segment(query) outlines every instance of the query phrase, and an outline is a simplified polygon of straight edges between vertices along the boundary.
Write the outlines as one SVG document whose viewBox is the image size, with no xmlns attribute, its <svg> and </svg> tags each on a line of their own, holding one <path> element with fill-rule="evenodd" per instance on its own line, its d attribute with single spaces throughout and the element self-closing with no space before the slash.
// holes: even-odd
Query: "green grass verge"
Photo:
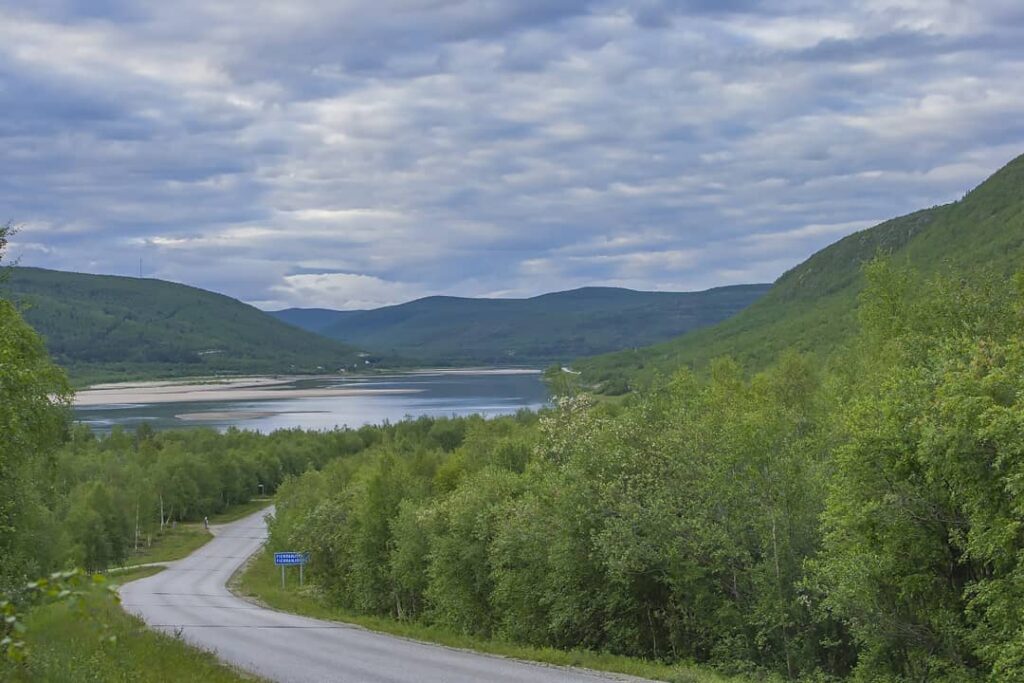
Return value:
<svg viewBox="0 0 1024 683">
<path fill-rule="evenodd" d="M 180 524 L 175 528 L 166 530 L 154 539 L 152 544 L 148 547 L 141 547 L 138 552 L 130 553 L 125 563 L 127 566 L 156 562 L 167 562 L 183 558 L 202 546 L 213 537 L 201 524 Z"/>
<path fill-rule="evenodd" d="M 271 498 L 254 498 L 248 502 L 233 506 L 223 513 L 211 516 L 209 520 L 211 524 L 223 524 L 235 521 L 254 513 L 271 505 L 273 501 Z"/>
<path fill-rule="evenodd" d="M 210 532 L 204 528 L 202 524 L 188 523 L 167 529 L 155 538 L 150 546 L 141 548 L 138 552 L 130 553 L 125 562 L 126 566 L 177 560 L 187 556 L 202 546 L 212 538 Z M 248 502 L 233 506 L 224 512 L 210 517 L 210 524 L 223 524 L 236 521 L 269 506 L 273 500 L 269 498 L 258 498 Z"/>
<path fill-rule="evenodd" d="M 148 630 L 140 620 L 124 612 L 112 595 L 101 590 L 89 593 L 74 604 L 61 603 L 42 606 L 31 611 L 26 618 L 28 657 L 24 664 L 0 663 L 0 680 L 16 683 L 48 683 L 128 681 L 135 683 L 160 683 L 170 680 L 216 683 L 235 683 L 257 679 L 219 663 L 213 655 L 191 647 L 171 636 Z M 118 577 L 113 583 L 121 583 L 161 571 L 159 567 L 133 569 Z"/>
<path fill-rule="evenodd" d="M 109 585 L 118 586 L 136 580 L 148 577 L 163 571 L 166 568 L 162 566 L 148 566 L 144 567 L 132 567 L 112 570 L 107 572 L 107 578 Z"/>
<path fill-rule="evenodd" d="M 280 570 L 274 566 L 272 554 L 265 549 L 241 572 L 233 578 L 231 587 L 238 594 L 256 599 L 274 609 L 306 616 L 355 624 L 371 630 L 413 639 L 519 659 L 557 665 L 579 667 L 677 683 L 739 683 L 742 679 L 726 677 L 702 667 L 682 664 L 671 665 L 634 658 L 589 651 L 534 647 L 465 635 L 432 625 L 357 614 L 329 605 L 313 589 L 298 589 L 298 572 L 289 568 L 287 589 L 281 590 Z"/>
</svg>

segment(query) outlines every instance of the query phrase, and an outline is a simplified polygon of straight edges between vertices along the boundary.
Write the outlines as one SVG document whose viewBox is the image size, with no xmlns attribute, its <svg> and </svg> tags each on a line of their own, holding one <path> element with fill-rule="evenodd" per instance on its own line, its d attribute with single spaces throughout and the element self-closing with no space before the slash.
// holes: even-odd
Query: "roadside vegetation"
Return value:
<svg viewBox="0 0 1024 683">
<path fill-rule="evenodd" d="M 210 540 L 213 536 L 200 524 L 183 524 L 175 527 L 165 529 L 148 545 L 141 546 L 138 550 L 132 549 L 124 559 L 123 564 L 127 566 L 142 564 L 173 561 L 187 556 Z"/>
<path fill-rule="evenodd" d="M 272 493 L 283 479 L 323 465 L 329 459 L 363 449 L 367 445 L 359 433 L 318 434 L 282 431 L 267 437 L 235 430 L 223 435 L 207 430 L 156 433 L 144 426 L 132 434 L 119 430 L 104 438 L 96 438 L 88 428 L 78 426 L 68 429 L 63 444 L 51 449 L 48 457 L 35 463 L 36 481 L 47 482 L 37 493 L 41 503 L 22 513 L 22 528 L 52 541 L 28 555 L 33 569 L 21 574 L 22 580 L 64 566 L 77 566 L 93 572 L 111 567 L 166 560 L 181 556 L 204 543 L 209 537 L 201 522 L 206 516 L 214 523 L 231 520 L 266 505 L 266 500 L 253 500 L 260 490 Z M 371 441 L 378 436 L 368 431 L 364 436 Z"/>
<path fill-rule="evenodd" d="M 212 535 L 201 522 L 181 523 L 172 522 L 161 531 L 157 530 L 155 538 L 136 549 L 132 548 L 123 563 L 128 566 L 143 564 L 173 561 L 187 556 L 202 546 L 211 539 Z M 260 497 L 243 503 L 235 504 L 223 511 L 208 516 L 210 525 L 229 523 L 250 515 L 272 504 L 272 499 Z"/>
<path fill-rule="evenodd" d="M 286 588 L 282 590 L 279 569 L 273 565 L 273 552 L 264 549 L 233 580 L 231 586 L 233 591 L 277 610 L 322 619 L 354 624 L 370 630 L 416 640 L 523 660 L 559 666 L 579 667 L 675 683 L 740 683 L 746 679 L 723 676 L 708 668 L 681 663 L 672 664 L 600 652 L 539 647 L 471 635 L 463 632 L 421 621 L 399 620 L 384 616 L 374 616 L 344 608 L 329 600 L 316 585 L 308 585 L 300 590 L 296 585 L 298 575 L 290 571 Z"/>
<path fill-rule="evenodd" d="M 0 679 L 14 683 L 67 683 L 71 681 L 131 681 L 161 683 L 172 677 L 176 680 L 233 683 L 258 679 L 220 664 L 214 655 L 192 648 L 176 637 L 147 629 L 140 620 L 125 613 L 109 590 L 96 588 L 77 595 L 75 600 L 62 599 L 34 608 L 26 617 L 25 656 L 21 662 L 0 659 Z M 148 568 L 123 573 L 112 580 L 112 586 L 156 573 L 160 568 Z"/>
</svg>

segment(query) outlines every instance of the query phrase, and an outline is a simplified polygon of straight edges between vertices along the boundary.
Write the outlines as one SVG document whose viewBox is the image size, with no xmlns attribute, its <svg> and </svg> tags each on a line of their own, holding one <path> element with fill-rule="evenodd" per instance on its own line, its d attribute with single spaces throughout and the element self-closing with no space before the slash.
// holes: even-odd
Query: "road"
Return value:
<svg viewBox="0 0 1024 683">
<path fill-rule="evenodd" d="M 280 682 L 399 683 L 511 683 L 540 682 L 594 683 L 611 680 L 639 680 L 575 669 L 546 666 L 424 643 L 372 632 L 355 626 L 292 615 L 264 608 L 231 594 L 226 585 L 233 573 L 264 544 L 267 533 L 262 511 L 233 523 L 210 528 L 215 538 L 187 558 L 169 564 L 161 573 L 123 585 L 120 590 L 124 608 L 142 618 L 152 628 L 181 635 L 187 642 L 214 652 L 224 661 L 265 678 Z"/>
</svg>

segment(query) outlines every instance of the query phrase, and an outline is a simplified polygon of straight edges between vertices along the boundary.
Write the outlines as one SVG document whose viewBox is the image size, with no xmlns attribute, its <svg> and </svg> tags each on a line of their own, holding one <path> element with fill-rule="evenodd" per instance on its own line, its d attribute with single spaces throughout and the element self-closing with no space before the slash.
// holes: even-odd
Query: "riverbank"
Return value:
<svg viewBox="0 0 1024 683">
<path fill-rule="evenodd" d="M 305 379 L 323 379 L 315 377 L 256 377 L 200 382 L 147 382 L 99 385 L 77 392 L 75 399 L 75 407 L 85 407 L 105 405 L 213 402 L 221 401 L 228 402 L 295 399 L 302 398 L 323 398 L 417 393 L 414 389 L 376 389 L 353 387 L 307 388 L 289 387 L 297 381 Z"/>
<path fill-rule="evenodd" d="M 529 368 L 422 369 L 404 373 L 354 375 L 211 377 L 183 381 L 161 380 L 97 385 L 78 394 L 74 407 L 75 418 L 103 434 L 118 426 L 131 430 L 146 422 L 155 430 L 197 427 L 225 430 L 231 427 L 266 433 L 282 429 L 330 430 L 345 426 L 354 428 L 424 416 L 437 417 L 477 414 L 487 417 L 513 413 L 521 409 L 537 409 L 549 403 L 549 393 L 538 370 Z"/>
</svg>

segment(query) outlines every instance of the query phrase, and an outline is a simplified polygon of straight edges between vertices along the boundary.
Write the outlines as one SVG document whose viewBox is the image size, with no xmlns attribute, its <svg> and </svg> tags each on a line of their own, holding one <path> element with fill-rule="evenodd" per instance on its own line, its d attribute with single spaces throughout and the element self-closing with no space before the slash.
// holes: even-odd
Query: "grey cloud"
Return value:
<svg viewBox="0 0 1024 683">
<path fill-rule="evenodd" d="M 47 3 L 0 15 L 0 108 L 0 155 L 18 171 L 0 177 L 0 206 L 23 224 L 24 263 L 131 275 L 142 257 L 145 273 L 195 284 L 268 305 L 339 305 L 434 293 L 523 295 L 585 284 L 617 284 L 650 289 L 697 288 L 772 277 L 859 225 L 954 198 L 1024 148 L 1023 50 L 1014 43 L 1013 6 L 1001 0 L 943 7 L 930 24 L 922 20 L 928 4 L 879 7 L 879 3 L 595 1 L 591 2 L 410 0 L 390 3 L 297 1 L 255 9 L 237 2 L 196 0 L 168 5 Z"/>
</svg>

